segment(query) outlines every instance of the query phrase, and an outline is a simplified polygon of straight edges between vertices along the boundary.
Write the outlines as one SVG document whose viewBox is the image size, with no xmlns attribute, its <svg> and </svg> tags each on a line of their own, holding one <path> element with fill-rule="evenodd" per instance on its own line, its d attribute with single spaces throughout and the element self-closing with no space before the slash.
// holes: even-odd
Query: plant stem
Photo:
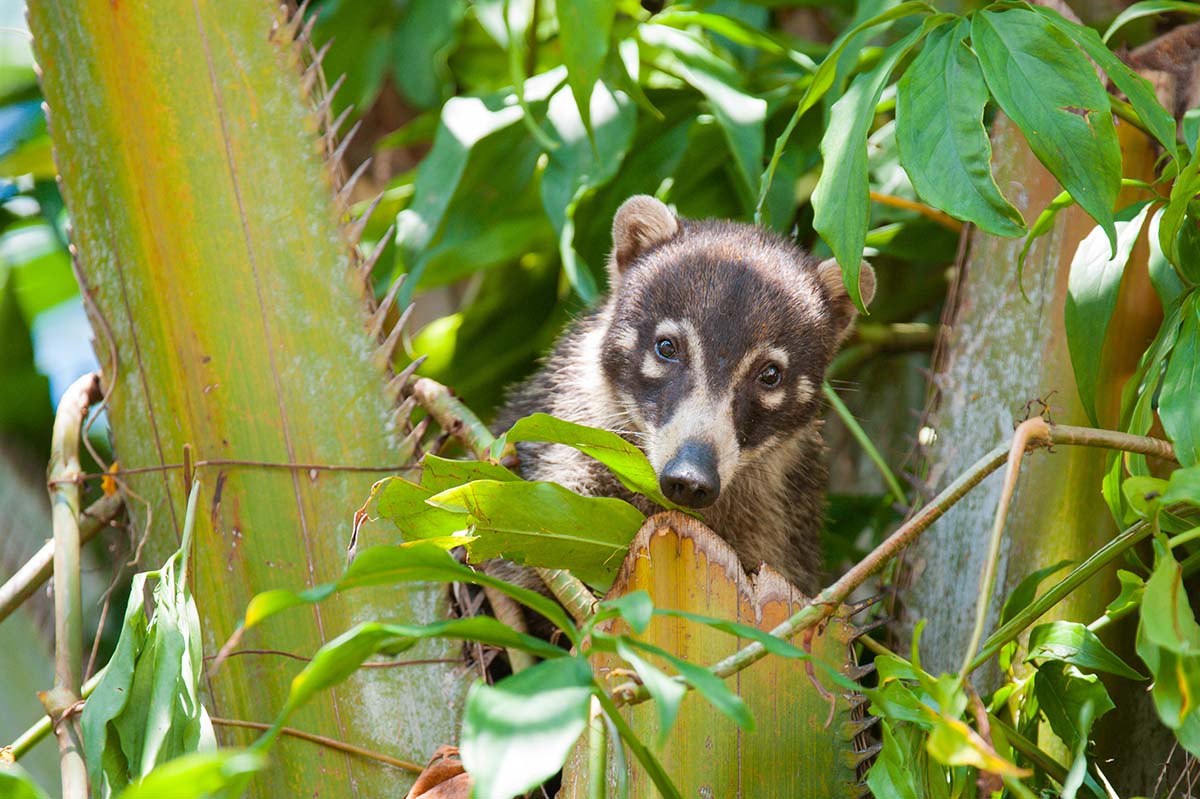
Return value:
<svg viewBox="0 0 1200 799">
<path fill-rule="evenodd" d="M 943 227 L 956 233 L 962 229 L 962 223 L 950 216 L 938 210 L 927 205 L 902 198 L 871 191 L 869 195 L 870 200 L 891 207 L 914 212 L 935 222 Z"/>
<path fill-rule="evenodd" d="M 70 479 L 81 472 L 79 449 L 82 426 L 91 405 L 102 399 L 99 374 L 91 373 L 75 381 L 61 398 L 54 423 L 48 474 L 54 536 L 55 656 L 55 683 L 53 688 L 38 694 L 54 726 L 59 749 L 63 799 L 87 799 L 89 791 L 88 779 L 81 744 L 74 722 L 69 717 L 80 700 L 82 659 L 82 601 L 80 593 L 80 521 L 81 486 Z"/>
<path fill-rule="evenodd" d="M 1124 552 L 1150 535 L 1152 531 L 1150 525 L 1143 521 L 1139 521 L 1095 552 L 1085 561 L 1074 569 L 1061 581 L 1052 587 L 996 631 L 982 645 L 979 652 L 968 665 L 969 671 L 977 668 L 993 656 L 1007 643 L 1012 640 L 1077 587 L 1114 560 Z"/>
<path fill-rule="evenodd" d="M 607 729 L 603 712 L 598 700 L 594 696 L 591 703 L 591 716 L 589 722 L 589 730 L 588 799 L 607 799 Z"/>
<path fill-rule="evenodd" d="M 419 774 L 423 769 L 418 764 L 363 748 L 349 743 L 289 727 L 281 727 L 276 731 L 281 734 L 315 743 L 325 747 L 389 765 Z M 211 717 L 210 721 L 216 726 L 235 727 L 263 731 L 273 729 L 271 724 L 234 719 Z"/>
<path fill-rule="evenodd" d="M 0 623 L 5 619 L 30 596 L 34 594 L 53 574 L 54 540 L 50 539 L 0 587 Z M 79 528 L 81 545 L 86 544 L 119 515 L 124 507 L 122 498 L 118 493 L 103 497 L 88 507 L 81 516 Z"/>
<path fill-rule="evenodd" d="M 906 496 L 899 482 L 879 452 L 853 415 L 828 382 L 824 381 L 822 387 L 823 394 L 841 420 L 881 474 L 896 502 L 907 504 Z"/>
<path fill-rule="evenodd" d="M 419 378 L 412 388 L 412 395 L 445 432 L 455 437 L 479 459 L 489 459 L 491 447 L 495 439 L 491 432 L 474 413 L 452 394 L 446 386 L 428 378 Z M 582 622 L 592 615 L 596 601 L 589 589 L 566 570 L 537 568 L 536 571 L 551 592 L 577 622 Z"/>
<path fill-rule="evenodd" d="M 10 751 L 14 760 L 18 760 L 52 731 L 53 724 L 49 716 L 43 715 L 5 749 Z M 84 699 L 90 696 L 105 673 L 105 669 L 103 667 L 82 686 L 81 694 Z"/>
<path fill-rule="evenodd" d="M 982 639 L 995 580 L 1006 517 L 1014 493 L 1022 459 L 1026 451 L 1033 446 L 1049 444 L 1050 440 L 1050 428 L 1042 417 L 1033 417 L 1021 423 L 1014 433 L 1007 461 L 1007 470 L 995 516 L 983 569 L 980 576 L 975 618 L 973 629 L 959 674 L 959 681 L 965 680 L 970 672 L 970 667 Z"/>
</svg>

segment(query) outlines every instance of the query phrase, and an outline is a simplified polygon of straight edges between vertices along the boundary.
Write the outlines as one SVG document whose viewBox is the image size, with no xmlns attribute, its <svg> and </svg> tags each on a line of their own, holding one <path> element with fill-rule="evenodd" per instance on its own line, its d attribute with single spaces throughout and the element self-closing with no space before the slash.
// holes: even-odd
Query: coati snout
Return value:
<svg viewBox="0 0 1200 799">
<path fill-rule="evenodd" d="M 638 195 L 624 202 L 614 220 L 608 296 L 601 306 L 564 333 L 541 370 L 514 394 L 498 418 L 498 428 L 537 411 L 618 433 L 642 449 L 655 470 L 663 494 L 674 503 L 699 510 L 706 523 L 733 545 L 747 570 L 768 562 L 803 590 L 812 590 L 820 565 L 818 538 L 824 511 L 825 467 L 820 431 L 821 386 L 827 366 L 856 314 L 835 261 L 820 261 L 773 232 L 747 224 L 724 221 L 680 219 L 658 199 Z M 623 497 L 649 514 L 658 509 L 650 499 L 631 495 L 603 465 L 566 446 L 530 443 L 517 445 L 525 478 L 558 482 L 583 494 Z M 873 270 L 864 262 L 860 274 L 861 296 L 870 303 L 875 287 Z"/>
</svg>

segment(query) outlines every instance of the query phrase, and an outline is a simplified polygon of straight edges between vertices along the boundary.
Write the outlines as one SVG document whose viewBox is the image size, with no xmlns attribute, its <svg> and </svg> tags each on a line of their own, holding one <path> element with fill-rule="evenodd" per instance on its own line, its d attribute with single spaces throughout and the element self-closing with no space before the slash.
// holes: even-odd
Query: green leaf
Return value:
<svg viewBox="0 0 1200 799">
<path fill-rule="evenodd" d="M 939 715 L 926 742 L 926 750 L 937 762 L 951 766 L 969 766 L 1003 776 L 1024 776 L 1028 773 L 998 754 L 989 744 L 961 719 Z"/>
<path fill-rule="evenodd" d="M 1087 764 L 1086 752 L 1088 744 L 1086 736 L 1080 736 L 1073 749 L 1073 761 L 1066 778 L 1063 783 L 1063 789 L 1060 795 L 1062 799 L 1075 799 L 1078 789 L 1082 786 L 1086 774 Z M 1094 719 L 1095 705 L 1088 699 L 1083 702 L 1078 712 L 1077 728 L 1081 730 L 1090 730 Z"/>
<path fill-rule="evenodd" d="M 549 153 L 548 162 L 541 181 L 542 204 L 558 236 L 559 251 L 568 280 L 585 303 L 592 303 L 599 293 L 592 270 L 575 248 L 575 212 L 581 202 L 597 189 L 608 183 L 618 172 L 633 140 L 637 117 L 636 107 L 623 93 L 611 91 L 603 82 L 597 82 L 590 100 L 590 128 L 586 127 L 567 89 L 562 89 L 551 97 L 547 118 L 552 137 L 558 145 Z"/>
<path fill-rule="evenodd" d="M 1093 425 L 1098 425 L 1096 403 L 1101 364 L 1101 350 L 1116 303 L 1124 270 L 1151 207 L 1147 201 L 1127 207 L 1117 214 L 1115 223 L 1116 237 L 1115 253 L 1111 253 L 1104 232 L 1097 226 L 1079 245 L 1071 262 L 1064 318 L 1067 341 L 1081 402 Z"/>
<path fill-rule="evenodd" d="M 885 720 L 882 724 L 882 747 L 867 776 L 867 783 L 872 796 L 899 799 L 926 799 L 927 795 L 920 779 L 920 773 L 913 761 L 920 751 L 923 737 L 919 731 L 907 725 L 896 725 L 894 733 L 892 724 Z"/>
<path fill-rule="evenodd" d="M 1105 647 L 1096 634 L 1078 622 L 1056 621 L 1034 627 L 1030 634 L 1026 661 L 1047 660 L 1058 661 L 1094 671 L 1101 671 L 1134 680 L 1142 680 L 1146 677 L 1128 666 L 1122 659 Z"/>
<path fill-rule="evenodd" d="M 1001 236 L 1019 236 L 1027 231 L 1021 214 L 1001 194 L 991 174 L 991 144 L 982 118 L 989 95 L 977 58 L 963 40 L 970 34 L 970 22 L 964 18 L 955 25 L 945 25 L 931 32 L 921 52 L 899 80 L 896 111 L 896 138 L 900 160 L 922 200 L 956 217 L 976 223 L 983 230 Z"/>
<path fill-rule="evenodd" d="M 824 165 L 811 199 L 815 214 L 813 226 L 830 247 L 842 269 L 843 277 L 851 298 L 860 311 L 866 312 L 859 286 L 859 275 L 865 238 L 869 222 L 869 182 L 867 156 L 867 135 L 873 124 L 876 107 L 896 65 L 921 38 L 948 19 L 948 15 L 938 15 L 925 20 L 923 25 L 888 47 L 874 68 L 858 76 L 846 92 L 834 105 L 820 147 Z"/>
<path fill-rule="evenodd" d="M 1146 16 L 1168 13 L 1182 13 L 1195 15 L 1200 14 L 1200 6 L 1194 2 L 1185 2 L 1181 0 L 1143 0 L 1127 7 L 1113 19 L 1103 36 L 1103 40 L 1106 44 L 1118 30 L 1130 22 Z"/>
<path fill-rule="evenodd" d="M 417 540 L 397 546 L 378 546 L 365 549 L 356 558 L 339 581 L 316 586 L 301 592 L 278 589 L 258 594 L 249 602 L 243 625 L 249 628 L 286 609 L 302 604 L 319 602 L 336 593 L 357 588 L 411 582 L 459 582 L 493 587 L 544 616 L 573 640 L 576 628 L 560 605 L 538 593 L 503 581 L 458 563 L 445 548 L 462 545 L 464 538 Z"/>
<path fill-rule="evenodd" d="M 8 799 L 49 799 L 48 795 L 35 783 L 30 775 L 19 765 L 15 763 L 0 763 L 0 795 Z"/>
<path fill-rule="evenodd" d="M 618 616 L 627 623 L 632 631 L 637 634 L 641 634 L 649 624 L 654 614 L 654 606 L 648 593 L 642 589 L 612 599 L 608 599 L 599 603 L 598 610 L 595 619 L 604 616 L 610 617 Z"/>
<path fill-rule="evenodd" d="M 1148 227 L 1147 235 L 1149 244 L 1148 265 L 1149 277 L 1164 309 L 1171 307 L 1188 289 L 1163 251 L 1159 233 L 1161 221 L 1166 209 L 1161 207 L 1152 215 Z"/>
<path fill-rule="evenodd" d="M 556 0 L 555 5 L 559 28 L 562 57 L 566 67 L 569 84 L 585 129 L 592 135 L 592 122 L 590 112 L 593 88 L 600 76 L 610 45 L 610 36 L 616 11 L 616 0 Z"/>
<path fill-rule="evenodd" d="M 450 52 L 457 40 L 457 31 L 462 19 L 465 5 L 461 0 L 413 0 L 405 4 L 405 19 L 395 26 L 390 48 L 390 74 L 403 95 L 421 109 L 437 108 L 452 93 L 454 77 L 447 63 Z M 360 6 L 351 2 L 348 6 L 363 16 Z"/>
<path fill-rule="evenodd" d="M 1078 44 L 1088 56 L 1098 64 L 1117 88 L 1126 95 L 1138 116 L 1147 129 L 1172 157 L 1178 159 L 1179 155 L 1176 133 L 1176 119 L 1158 101 L 1153 87 L 1150 82 L 1136 73 L 1110 50 L 1094 29 L 1068 21 L 1054 10 L 1032 4 L 1033 10 L 1040 14 L 1056 28 Z"/>
<path fill-rule="evenodd" d="M 1051 202 L 1039 215 L 1031 227 L 1020 252 L 1018 259 L 1017 280 L 1023 294 L 1023 268 L 1029 252 L 1035 240 L 1050 231 L 1059 211 L 1074 204 L 1074 200 L 1069 193 L 1063 192 L 1054 198 Z"/>
<path fill-rule="evenodd" d="M 459 460 L 443 458 L 427 453 L 422 460 L 421 486 L 432 493 L 436 493 L 477 480 L 517 481 L 522 478 L 499 464 L 476 460 Z"/>
<path fill-rule="evenodd" d="M 754 729 L 753 719 L 748 708 L 740 697 L 729 689 L 722 680 L 706 668 L 691 663 L 676 656 L 657 646 L 631 638 L 625 638 L 629 645 L 659 657 L 668 662 L 679 674 L 682 679 L 694 688 L 710 702 L 714 708 L 733 721 L 744 730 L 750 731 Z"/>
<path fill-rule="evenodd" d="M 479 682 L 472 686 L 467 698 L 460 745 L 463 763 L 473 782 L 472 796 L 476 799 L 510 799 L 534 788 L 555 774 L 562 766 L 573 745 L 586 728 L 592 694 L 596 689 L 589 664 L 581 657 L 566 657 L 542 662 L 492 686 Z"/>
<path fill-rule="evenodd" d="M 662 746 L 677 716 L 680 704 L 686 693 L 686 687 L 673 679 L 638 655 L 625 637 L 618 637 L 615 641 L 616 653 L 631 665 L 653 700 L 658 714 L 659 724 L 657 746 Z"/>
<path fill-rule="evenodd" d="M 1111 617 L 1124 612 L 1133 607 L 1141 605 L 1145 588 L 1145 584 L 1141 577 L 1134 573 L 1124 570 L 1118 570 L 1117 575 L 1121 588 L 1119 595 L 1106 606 L 1105 613 Z"/>
<path fill-rule="evenodd" d="M 1080 727 L 1080 709 L 1089 701 L 1094 709 L 1094 718 L 1099 718 L 1115 706 L 1097 675 L 1084 675 L 1074 667 L 1063 662 L 1051 661 L 1042 665 L 1038 670 L 1035 679 L 1035 693 L 1041 710 L 1054 732 L 1073 751 L 1081 740 L 1086 740 L 1090 732 L 1090 727 Z"/>
<path fill-rule="evenodd" d="M 728 144 L 732 155 L 737 184 L 744 194 L 745 206 L 751 208 L 762 166 L 767 105 L 765 100 L 743 90 L 738 70 L 708 50 L 697 36 L 664 25 L 644 24 L 638 27 L 638 36 L 644 42 L 669 54 L 670 65 L 686 81 L 705 96 Z"/>
<path fill-rule="evenodd" d="M 1163 379 L 1159 401 L 1159 413 L 1163 426 L 1174 445 L 1176 456 L 1183 466 L 1193 466 L 1200 462 L 1200 303 L 1194 291 L 1185 300 L 1182 307 L 1182 321 L 1174 348 L 1171 353 Z"/>
<path fill-rule="evenodd" d="M 394 477 L 387 480 L 378 492 L 377 509 L 380 516 L 393 522 L 406 541 L 449 536 L 463 530 L 468 526 L 463 516 L 431 505 L 426 502 L 435 492 L 421 485 L 415 484 L 399 477 Z"/>
<path fill-rule="evenodd" d="M 873 28 L 885 28 L 898 19 L 917 14 L 933 14 L 937 11 L 928 3 L 917 0 L 910 0 L 886 10 L 863 22 L 841 35 L 817 68 L 805 93 L 784 130 L 776 139 L 772 156 L 759 180 L 756 216 L 760 215 L 769 194 L 774 175 L 789 139 L 801 118 L 824 97 L 833 85 L 838 74 L 838 67 L 843 53 L 858 35 Z"/>
<path fill-rule="evenodd" d="M 1161 498 L 1162 504 L 1185 503 L 1194 506 L 1200 506 L 1200 467 L 1194 466 L 1189 468 L 1178 469 L 1172 472 Z"/>
<path fill-rule="evenodd" d="M 518 564 L 566 569 L 585 582 L 603 590 L 609 586 L 626 553 L 629 543 L 645 520 L 644 514 L 622 500 L 605 497 L 584 497 L 556 484 L 547 482 L 505 482 L 484 480 L 440 492 L 428 501 L 441 507 L 469 512 L 477 538 L 467 544 L 473 563 L 501 556 Z"/>
<path fill-rule="evenodd" d="M 739 19 L 721 14 L 670 7 L 655 15 L 652 19 L 653 23 L 680 28 L 697 25 L 734 43 L 782 56 L 803 68 L 812 71 L 817 68 L 817 64 L 808 56 L 789 47 L 786 42 L 777 37 L 759 30 Z"/>
<path fill-rule="evenodd" d="M 241 794 L 249 777 L 268 766 L 265 753 L 243 749 L 222 749 L 218 751 L 197 753 L 177 758 L 156 768 L 139 781 L 132 784 L 120 793 L 119 799 L 160 799 L 165 796 L 174 799 L 200 799 L 221 795 L 237 796 Z"/>
<path fill-rule="evenodd" d="M 1053 26 L 1045 17 L 1025 8 L 1015 8 L 999 12 L 981 11 L 973 17 L 972 40 L 990 90 L 1002 109 L 1023 131 L 1032 151 L 1086 212 L 1101 226 L 1115 250 L 1116 238 L 1112 212 L 1119 190 L 1121 157 L 1107 94 L 1088 61 L 1065 34 Z"/>
<path fill-rule="evenodd" d="M 1012 591 L 1002 607 L 1000 625 L 1005 624 L 1031 603 L 1035 598 L 1041 583 L 1047 578 L 1071 565 L 1072 561 L 1068 559 L 1064 559 L 1053 565 L 1034 571 L 1023 579 Z"/>
<path fill-rule="evenodd" d="M 286 705 L 276 722 L 276 727 L 283 725 L 290 714 L 308 701 L 318 692 L 342 682 L 360 668 L 367 658 L 378 653 L 396 654 L 405 651 L 421 640 L 435 638 L 471 641 L 507 649 L 517 649 L 547 660 L 567 656 L 566 651 L 541 639 L 516 631 L 490 616 L 473 616 L 419 625 L 368 622 L 362 623 L 334 638 L 320 648 L 302 671 L 293 678 Z"/>
<path fill-rule="evenodd" d="M 629 491 L 650 497 L 664 507 L 673 508 L 679 507 L 662 496 L 657 475 L 642 450 L 615 433 L 562 420 L 543 413 L 536 413 L 517 421 L 492 449 L 498 453 L 505 443 L 538 442 L 561 444 L 574 448 L 604 464 Z"/>
</svg>

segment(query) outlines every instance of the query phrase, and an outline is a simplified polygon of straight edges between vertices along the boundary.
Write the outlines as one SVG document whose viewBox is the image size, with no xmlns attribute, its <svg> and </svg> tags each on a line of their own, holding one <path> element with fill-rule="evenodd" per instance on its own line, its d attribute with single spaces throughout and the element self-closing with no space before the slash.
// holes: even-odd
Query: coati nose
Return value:
<svg viewBox="0 0 1200 799">
<path fill-rule="evenodd" d="M 689 441 L 681 446 L 673 459 L 669 461 L 659 477 L 660 487 L 664 495 L 673 502 L 691 508 L 707 507 L 717 500 L 720 489 L 720 479 L 717 470 L 717 459 L 713 446 L 705 442 Z"/>
</svg>

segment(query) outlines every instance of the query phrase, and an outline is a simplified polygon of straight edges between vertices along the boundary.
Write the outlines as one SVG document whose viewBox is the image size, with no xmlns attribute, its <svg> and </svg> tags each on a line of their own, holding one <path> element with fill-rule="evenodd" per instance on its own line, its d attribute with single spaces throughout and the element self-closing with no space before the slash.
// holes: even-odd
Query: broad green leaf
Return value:
<svg viewBox="0 0 1200 799">
<path fill-rule="evenodd" d="M 1124 269 L 1141 231 L 1151 206 L 1148 202 L 1141 202 L 1122 210 L 1115 218 L 1116 240 L 1115 254 L 1111 251 L 1104 231 L 1097 227 L 1079 243 L 1071 263 L 1064 317 L 1066 337 L 1081 403 L 1094 425 L 1098 424 L 1096 402 L 1101 366 L 1101 345 L 1105 338 L 1110 320 L 1115 309 Z"/>
<path fill-rule="evenodd" d="M 238 795 L 244 791 L 245 784 L 249 777 L 267 766 L 266 753 L 243 749 L 223 749 L 218 751 L 197 753 L 175 759 L 157 768 L 121 792 L 118 799 L 161 799 L 166 796 L 175 799 L 205 799 L 213 796 Z"/>
<path fill-rule="evenodd" d="M 1016 614 L 1025 609 L 1036 597 L 1037 591 L 1044 580 L 1072 564 L 1071 560 L 1064 559 L 1055 564 L 1036 570 L 1021 580 L 1009 595 L 1002 607 L 1000 625 L 1004 624 L 1011 620 Z"/>
<path fill-rule="evenodd" d="M 1171 307 L 1187 289 L 1187 288 L 1163 251 L 1159 234 L 1161 220 L 1166 208 L 1158 208 L 1149 220 L 1147 235 L 1149 244 L 1148 267 L 1150 280 L 1159 298 L 1164 309 Z"/>
<path fill-rule="evenodd" d="M 413 0 L 404 5 L 405 19 L 394 27 L 390 50 L 390 75 L 404 96 L 418 107 L 424 109 L 435 108 L 442 104 L 453 89 L 454 77 L 447 63 L 450 52 L 458 38 L 457 31 L 462 19 L 466 4 L 460 0 Z M 348 6 L 364 16 L 361 5 L 349 2 Z M 330 69 L 326 74 L 338 74 Z"/>
<path fill-rule="evenodd" d="M 667 662 L 679 673 L 680 677 L 708 700 L 713 707 L 748 732 L 754 729 L 754 722 L 749 710 L 741 698 L 727 687 L 723 680 L 706 668 L 691 663 L 676 656 L 657 646 L 631 638 L 626 638 L 627 643 L 633 647 L 661 658 Z"/>
<path fill-rule="evenodd" d="M 973 17 L 972 40 L 990 90 L 1000 106 L 1024 133 L 1032 151 L 1086 212 L 1100 225 L 1115 250 L 1116 238 L 1112 212 L 1119 190 L 1121 157 L 1107 93 L 1096 77 L 1090 64 L 1068 37 L 1042 16 L 1024 7 L 997 12 L 981 11 Z"/>
<path fill-rule="evenodd" d="M 1141 617 L 1141 627 L 1148 642 L 1164 649 L 1182 654 L 1200 654 L 1200 628 L 1190 607 L 1187 592 L 1184 588 L 1182 570 L 1173 556 L 1156 542 L 1156 565 L 1146 584 Z"/>
<path fill-rule="evenodd" d="M 590 665 L 581 657 L 565 657 L 540 663 L 492 686 L 477 681 L 468 694 L 461 736 L 460 750 L 464 766 L 473 779 L 473 799 L 510 799 L 534 788 L 556 773 L 587 725 L 591 698 L 596 689 Z"/>
<path fill-rule="evenodd" d="M 1096 675 L 1084 675 L 1071 665 L 1056 661 L 1050 661 L 1040 665 L 1035 678 L 1035 692 L 1041 710 L 1056 735 L 1071 749 L 1075 749 L 1081 739 L 1086 740 L 1091 728 L 1079 727 L 1080 710 L 1087 701 L 1094 707 L 1094 718 L 1098 718 L 1115 707 L 1104 686 Z"/>
<path fill-rule="evenodd" d="M 1200 14 L 1200 5 L 1194 2 L 1185 2 L 1181 0 L 1143 0 L 1127 7 L 1113 19 L 1103 36 L 1103 42 L 1107 43 L 1117 31 L 1130 22 L 1146 16 L 1168 13 Z"/>
<path fill-rule="evenodd" d="M 518 564 L 566 569 L 585 582 L 602 589 L 610 585 L 633 537 L 646 519 L 641 512 L 622 500 L 605 497 L 584 497 L 554 483 L 542 482 L 505 482 L 484 480 L 471 483 L 439 493 L 428 500 L 437 506 L 469 513 L 476 538 L 467 544 L 473 563 L 501 556 Z"/>
<path fill-rule="evenodd" d="M 685 685 L 671 678 L 637 654 L 624 637 L 619 637 L 614 641 L 617 654 L 632 666 L 642 684 L 646 688 L 655 704 L 659 721 L 657 745 L 662 746 L 677 716 L 680 704 L 686 692 Z"/>
<path fill-rule="evenodd" d="M 1167 486 L 1167 481 L 1160 478 L 1141 475 L 1133 475 L 1124 481 L 1121 487 L 1124 496 L 1131 509 L 1140 517 L 1145 518 L 1158 515 L 1161 505 L 1160 499 Z"/>
<path fill-rule="evenodd" d="M 380 546 L 367 548 L 358 555 L 339 581 L 320 585 L 302 592 L 278 589 L 261 593 L 252 599 L 246 610 L 244 626 L 249 628 L 286 609 L 303 604 L 319 602 L 336 593 L 356 588 L 412 582 L 460 582 L 493 587 L 544 616 L 556 626 L 573 636 L 574 626 L 560 605 L 542 595 L 495 578 L 458 563 L 445 548 L 464 544 L 463 538 L 421 540 L 396 546 Z"/>
<path fill-rule="evenodd" d="M 1164 148 L 1170 154 L 1178 160 L 1179 154 L 1176 133 L 1176 119 L 1158 102 L 1153 85 L 1134 71 L 1105 45 L 1095 30 L 1069 21 L 1054 10 L 1036 5 L 1031 5 L 1032 9 L 1043 17 L 1082 48 L 1085 53 L 1100 66 L 1118 90 L 1125 94 L 1145 127 Z"/>
<path fill-rule="evenodd" d="M 1193 466 L 1200 462 L 1200 307 L 1199 296 L 1194 292 L 1187 296 L 1182 307 L 1182 322 L 1164 374 L 1159 401 L 1159 414 L 1163 425 L 1174 446 L 1177 459 L 1183 466 Z"/>
<path fill-rule="evenodd" d="M 844 280 L 851 298 L 860 311 L 866 312 L 859 285 L 859 275 L 866 232 L 869 225 L 869 183 L 866 140 L 874 120 L 876 107 L 896 65 L 921 38 L 948 19 L 946 14 L 925 19 L 923 25 L 888 47 L 874 68 L 856 78 L 846 92 L 834 105 L 820 147 L 824 165 L 812 198 L 815 229 L 830 247 L 841 266 Z"/>
<path fill-rule="evenodd" d="M 445 459 L 428 453 L 422 460 L 421 486 L 435 493 L 477 480 L 515 481 L 520 480 L 519 476 L 501 465 L 485 461 Z"/>
<path fill-rule="evenodd" d="M 282 725 L 293 711 L 307 702 L 316 693 L 340 683 L 360 668 L 367 658 L 378 653 L 396 654 L 410 648 L 422 639 L 439 638 L 476 642 L 502 648 L 521 650 L 547 660 L 567 656 L 566 651 L 543 640 L 515 630 L 490 616 L 473 616 L 419 625 L 364 622 L 333 639 L 319 649 L 302 671 L 293 678 L 287 703 L 275 725 Z"/>
<path fill-rule="evenodd" d="M 896 20 L 918 14 L 935 14 L 937 9 L 922 0 L 909 0 L 884 11 L 854 27 L 840 36 L 816 70 L 805 93 L 784 130 L 776 139 L 772 155 L 759 180 L 756 208 L 756 217 L 760 214 L 766 202 L 775 172 L 786 148 L 788 140 L 802 117 L 823 98 L 834 84 L 841 58 L 848 45 L 861 33 L 876 28 L 883 30 Z"/>
<path fill-rule="evenodd" d="M 558 235 L 559 251 L 567 278 L 585 303 L 592 303 L 599 293 L 592 268 L 599 269 L 599 264 L 589 265 L 577 251 L 574 242 L 576 209 L 591 193 L 608 183 L 616 175 L 633 140 L 637 117 L 635 105 L 622 93 L 612 91 L 602 82 L 597 82 L 590 100 L 590 129 L 586 127 L 568 90 L 562 88 L 551 97 L 547 117 L 550 132 L 557 145 L 550 153 L 541 181 L 542 204 Z"/>
<path fill-rule="evenodd" d="M 492 449 L 496 453 L 505 443 L 534 442 L 556 443 L 572 447 L 605 464 L 628 490 L 650 497 L 665 507 L 679 507 L 662 496 L 657 475 L 642 450 L 615 433 L 562 420 L 543 413 L 537 413 L 517 421 Z"/>
<path fill-rule="evenodd" d="M 1162 504 L 1185 503 L 1195 506 L 1200 506 L 1200 466 L 1178 469 L 1172 472 L 1161 498 Z"/>
<path fill-rule="evenodd" d="M 542 149 L 520 122 L 526 115 L 510 91 L 484 97 L 454 97 L 445 103 L 432 149 L 418 167 L 413 200 L 397 217 L 397 264 L 411 276 L 400 291 L 399 304 L 407 304 L 418 285 L 441 285 L 529 252 L 540 241 L 553 239 L 553 229 L 545 217 L 536 188 L 535 171 Z M 523 96 L 535 109 L 542 109 L 565 75 L 561 69 L 547 72 L 527 82 Z"/>
<path fill-rule="evenodd" d="M 680 76 L 705 96 L 729 146 L 739 187 L 744 191 L 747 209 L 752 206 L 763 159 L 764 126 L 767 109 L 766 101 L 744 90 L 737 70 L 707 49 L 697 36 L 664 25 L 644 24 L 637 29 L 640 40 L 670 55 L 670 65 L 679 72 Z"/>
<path fill-rule="evenodd" d="M 1124 612 L 1132 607 L 1140 606 L 1144 595 L 1145 584 L 1141 577 L 1134 573 L 1122 569 L 1117 571 L 1117 575 L 1121 588 L 1119 596 L 1107 605 L 1105 611 L 1107 615 L 1112 616 Z"/>
<path fill-rule="evenodd" d="M 616 0 L 556 0 L 555 7 L 558 21 L 562 55 L 567 71 L 568 82 L 584 126 L 590 138 L 593 124 L 590 112 L 593 89 L 599 77 L 610 46 L 610 35 L 616 11 Z"/>
<path fill-rule="evenodd" d="M 1001 236 L 1020 236 L 1026 230 L 1022 216 L 1001 194 L 991 174 L 991 142 L 982 119 L 989 93 L 977 58 L 963 40 L 970 34 L 970 22 L 964 18 L 955 25 L 945 25 L 931 32 L 921 52 L 905 72 L 898 85 L 896 113 L 896 138 L 900 160 L 922 200 L 956 217 L 976 223 L 983 230 Z"/>
<path fill-rule="evenodd" d="M 468 525 L 462 516 L 429 504 L 425 501 L 437 492 L 399 477 L 392 477 L 378 490 L 377 509 L 381 517 L 393 522 L 406 541 L 449 536 L 465 529 Z"/>
<path fill-rule="evenodd" d="M 885 720 L 882 724 L 882 748 L 867 774 L 866 782 L 873 796 L 900 799 L 926 799 L 927 795 L 914 760 L 921 745 L 921 733 L 910 726 L 897 726 L 897 731 L 893 733 L 893 725 Z"/>
<path fill-rule="evenodd" d="M 1105 647 L 1096 634 L 1080 623 L 1063 621 L 1056 621 L 1034 627 L 1030 634 L 1026 661 L 1050 660 L 1068 663 L 1080 668 L 1109 673 L 1132 680 L 1144 680 L 1144 676 L 1126 664 L 1122 659 Z"/>
<path fill-rule="evenodd" d="M 48 795 L 35 783 L 30 775 L 19 765 L 15 763 L 0 763 L 0 795 L 8 799 L 49 799 Z"/>
<path fill-rule="evenodd" d="M 1160 247 L 1170 263 L 1178 269 L 1183 276 L 1193 283 L 1200 282 L 1200 264 L 1193 263 L 1193 259 L 1186 257 L 1180 246 L 1181 236 L 1185 226 L 1189 224 L 1195 226 L 1196 220 L 1188 215 L 1189 205 L 1200 192 L 1200 147 L 1197 147 L 1190 161 L 1183 167 L 1172 186 L 1169 201 L 1161 218 L 1159 230 Z"/>
</svg>

